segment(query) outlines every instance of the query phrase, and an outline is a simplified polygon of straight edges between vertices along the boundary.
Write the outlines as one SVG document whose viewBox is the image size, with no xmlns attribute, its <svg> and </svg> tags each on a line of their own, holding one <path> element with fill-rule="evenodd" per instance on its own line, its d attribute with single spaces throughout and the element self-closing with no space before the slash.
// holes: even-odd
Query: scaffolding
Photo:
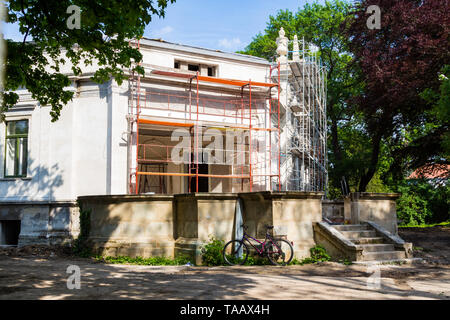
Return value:
<svg viewBox="0 0 450 320">
<path fill-rule="evenodd" d="M 280 131 L 280 86 L 276 83 L 270 83 L 227 79 L 205 76 L 196 73 L 152 66 L 144 66 L 152 81 L 143 81 L 140 76 L 135 76 L 130 79 L 130 88 L 131 100 L 128 117 L 132 123 L 130 132 L 131 152 L 136 157 L 130 159 L 129 193 L 172 193 L 176 190 L 183 192 L 209 192 L 217 184 L 223 184 L 219 192 L 244 192 L 281 190 L 280 169 L 281 160 Z M 278 73 L 279 64 L 270 68 L 270 73 Z M 160 83 L 171 83 L 172 91 Z M 187 139 L 187 144 L 179 145 Z M 186 186 L 183 191 L 181 184 Z"/>
<path fill-rule="evenodd" d="M 266 82 L 217 78 L 190 71 L 151 65 L 140 65 L 146 70 L 146 77 L 131 73 L 128 118 L 128 154 L 129 194 L 158 193 L 162 194 L 194 192 L 241 192 L 264 191 L 326 191 L 327 180 L 326 125 L 326 92 L 325 87 L 326 71 L 319 58 L 310 45 L 301 40 L 290 53 L 292 59 L 270 65 Z M 140 50 L 139 40 L 131 44 Z"/>
<path fill-rule="evenodd" d="M 285 63 L 281 63 L 279 70 L 280 74 L 273 77 L 273 81 L 279 81 L 282 93 L 280 100 L 282 112 L 282 126 L 284 130 L 282 137 L 282 160 L 281 169 L 286 175 L 281 179 L 284 181 L 283 190 L 316 191 L 326 191 L 328 182 L 327 158 L 326 85 L 326 68 L 322 65 L 317 49 L 303 39 L 290 41 L 293 48 L 289 53 Z"/>
</svg>

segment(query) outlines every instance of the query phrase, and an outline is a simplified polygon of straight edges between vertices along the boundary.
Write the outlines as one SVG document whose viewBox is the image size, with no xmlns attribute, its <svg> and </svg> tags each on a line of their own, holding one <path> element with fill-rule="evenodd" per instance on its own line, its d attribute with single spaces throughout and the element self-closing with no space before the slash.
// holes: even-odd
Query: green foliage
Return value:
<svg viewBox="0 0 450 320">
<path fill-rule="evenodd" d="M 252 266 L 259 265 L 259 266 L 264 265 L 272 265 L 270 261 L 266 258 L 264 258 L 256 254 L 253 256 L 251 256 L 250 253 L 244 265 L 248 266 Z"/>
<path fill-rule="evenodd" d="M 422 98 L 433 105 L 431 112 L 434 116 L 434 126 L 431 128 L 433 129 L 440 126 L 445 126 L 445 130 L 440 138 L 442 139 L 441 143 L 442 149 L 442 157 L 446 158 L 447 161 L 450 161 L 450 132 L 448 126 L 450 123 L 450 65 L 445 65 L 442 69 L 440 75 L 439 74 L 440 86 L 438 92 L 435 91 L 429 88 L 424 91 L 421 95 Z"/>
<path fill-rule="evenodd" d="M 97 260 L 112 264 L 121 264 L 144 265 L 151 265 L 149 266 L 165 265 L 169 266 L 176 265 L 184 265 L 190 262 L 189 257 L 183 255 L 179 255 L 173 259 L 165 257 L 148 257 L 150 258 L 134 257 L 135 258 L 125 256 L 111 257 L 96 257 Z"/>
<path fill-rule="evenodd" d="M 211 266 L 219 266 L 224 264 L 223 255 L 224 241 L 211 237 L 209 242 L 201 248 L 202 254 L 202 261 L 204 265 Z"/>
<path fill-rule="evenodd" d="M 310 264 L 329 261 L 331 260 L 331 258 L 324 247 L 320 245 L 317 245 L 311 248 L 310 249 L 310 257 L 306 258 L 302 259 L 304 260 L 293 259 L 291 263 L 289 264 L 294 265 L 299 265 Z"/>
<path fill-rule="evenodd" d="M 397 191 L 401 193 L 401 197 L 397 201 L 397 212 L 398 218 L 403 222 L 400 224 L 409 226 L 416 225 L 423 225 L 427 223 L 448 221 L 450 218 L 450 186 L 435 186 L 423 180 L 418 179 L 416 180 L 408 180 L 398 186 Z"/>
<path fill-rule="evenodd" d="M 7 4 L 7 23 L 18 23 L 23 40 L 18 42 L 6 39 L 7 50 L 6 73 L 4 92 L 0 115 L 18 102 L 18 95 L 13 92 L 21 87 L 26 88 L 41 105 L 50 105 L 52 108 L 50 113 L 53 121 L 57 120 L 64 105 L 73 98 L 73 91 L 67 89 L 71 82 L 63 67 L 66 62 L 73 76 L 80 76 L 82 63 L 88 66 L 98 64 L 98 68 L 91 79 L 101 84 L 113 78 L 120 85 L 127 77 L 124 70 L 129 69 L 133 64 L 142 61 L 142 55 L 137 49 L 130 47 L 128 39 L 141 38 L 145 27 L 152 19 L 152 14 L 162 18 L 167 5 L 176 0 L 160 0 L 156 2 L 148 0 L 98 0 L 94 1 L 78 0 L 9 0 Z M 67 21 L 70 16 L 66 11 L 70 5 L 77 5 L 81 10 L 81 29 L 71 29 L 67 28 Z M 143 74 L 143 67 L 136 66 L 133 70 Z"/>
<path fill-rule="evenodd" d="M 397 215 L 402 224 L 412 225 L 417 224 L 422 224 L 431 216 L 431 212 L 428 210 L 427 201 L 422 198 L 416 194 L 411 192 L 412 193 L 404 193 L 397 202 Z"/>
<path fill-rule="evenodd" d="M 80 232 L 78 238 L 74 241 L 73 246 L 73 254 L 83 257 L 90 257 L 92 254 L 91 249 L 88 243 L 88 240 L 90 232 L 90 222 L 91 210 L 83 210 L 79 204 L 80 212 L 79 218 L 80 220 Z"/>
</svg>

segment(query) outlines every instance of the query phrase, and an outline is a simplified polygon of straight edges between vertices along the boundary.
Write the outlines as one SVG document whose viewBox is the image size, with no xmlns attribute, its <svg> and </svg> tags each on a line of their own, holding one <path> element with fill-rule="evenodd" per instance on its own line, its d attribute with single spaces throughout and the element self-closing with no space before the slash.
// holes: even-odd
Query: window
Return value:
<svg viewBox="0 0 450 320">
<path fill-rule="evenodd" d="M 19 121 L 10 121 L 6 122 L 6 136 L 5 169 L 4 173 L 5 177 L 26 177 L 27 173 L 28 147 L 28 120 L 21 120 Z"/>
<path fill-rule="evenodd" d="M 218 71 L 217 73 L 218 68 L 217 66 L 209 65 L 201 63 L 197 63 L 193 61 L 189 62 L 188 61 L 174 60 L 174 69 L 177 69 L 185 71 L 186 70 L 193 72 L 200 72 L 198 73 L 204 76 L 216 77 L 218 73 Z"/>
<path fill-rule="evenodd" d="M 213 77 L 215 77 L 215 68 L 213 67 L 208 67 L 208 76 Z"/>
<path fill-rule="evenodd" d="M 188 64 L 188 70 L 191 71 L 199 71 L 200 69 L 199 65 Z"/>
</svg>

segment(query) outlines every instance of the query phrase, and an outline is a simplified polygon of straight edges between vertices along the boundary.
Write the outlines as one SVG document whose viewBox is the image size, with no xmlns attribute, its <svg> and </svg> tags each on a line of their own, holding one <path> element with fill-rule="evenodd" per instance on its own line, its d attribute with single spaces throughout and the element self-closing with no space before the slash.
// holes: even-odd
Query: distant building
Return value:
<svg viewBox="0 0 450 320">
<path fill-rule="evenodd" d="M 407 179 L 411 180 L 422 179 L 427 181 L 432 184 L 436 186 L 443 185 L 447 185 L 450 173 L 450 165 L 433 164 L 435 165 L 427 165 L 417 169 L 409 175 Z"/>
</svg>

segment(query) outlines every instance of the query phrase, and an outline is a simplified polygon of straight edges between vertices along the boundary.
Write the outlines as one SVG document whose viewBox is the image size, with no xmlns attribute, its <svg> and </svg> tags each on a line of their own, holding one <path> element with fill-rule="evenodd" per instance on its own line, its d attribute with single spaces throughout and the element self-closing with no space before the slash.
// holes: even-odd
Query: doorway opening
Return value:
<svg viewBox="0 0 450 320">
<path fill-rule="evenodd" d="M 0 245 L 6 245 L 17 246 L 19 238 L 21 226 L 21 221 L 19 220 L 0 220 Z"/>
</svg>

